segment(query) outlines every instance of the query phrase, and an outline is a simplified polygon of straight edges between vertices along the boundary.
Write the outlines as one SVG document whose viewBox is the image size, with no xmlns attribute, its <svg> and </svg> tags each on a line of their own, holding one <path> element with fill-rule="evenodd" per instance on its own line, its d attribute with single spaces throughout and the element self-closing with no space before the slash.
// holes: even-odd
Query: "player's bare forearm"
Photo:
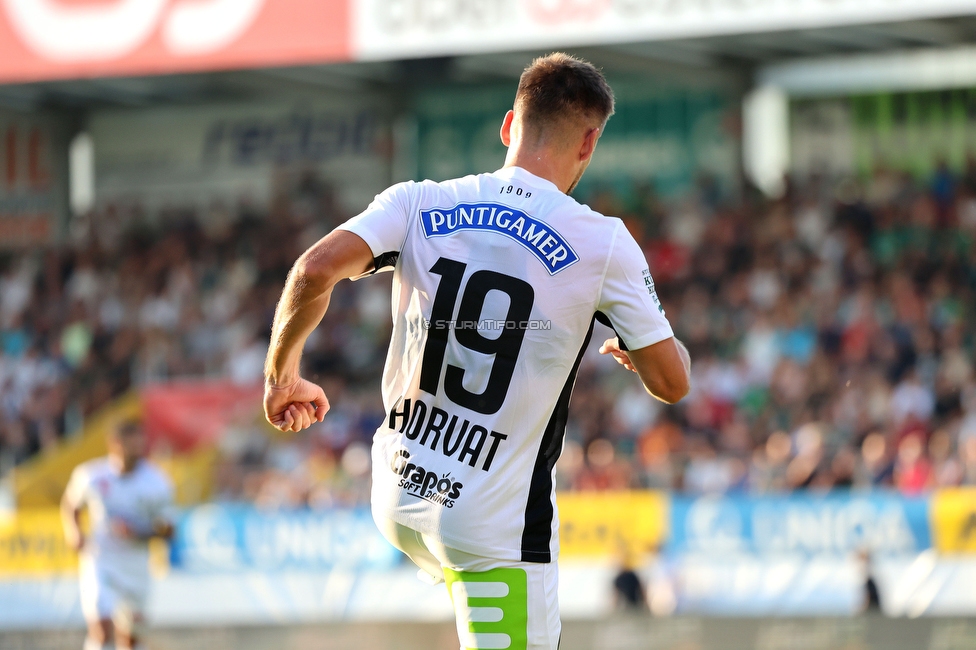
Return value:
<svg viewBox="0 0 976 650">
<path fill-rule="evenodd" d="M 151 530 L 140 536 L 144 541 L 148 541 L 154 538 L 162 539 L 167 541 L 171 540 L 174 535 L 175 531 L 173 524 L 167 521 L 161 520 L 153 523 Z"/>
<path fill-rule="evenodd" d="M 131 525 L 123 519 L 117 518 L 111 522 L 111 527 L 115 535 L 121 538 L 142 542 L 147 542 L 155 538 L 160 538 L 166 540 L 171 539 L 175 532 L 174 526 L 169 522 L 165 520 L 159 520 L 154 522 L 147 528 L 143 526 L 139 527 Z"/>
<path fill-rule="evenodd" d="M 290 273 L 275 315 L 265 371 L 266 380 L 272 386 L 281 387 L 291 385 L 298 380 L 301 352 L 307 338 L 325 315 L 329 305 L 334 281 L 313 280 L 301 269 L 301 259 Z"/>
<path fill-rule="evenodd" d="M 301 352 L 308 337 L 324 316 L 328 308 L 333 288 L 341 279 L 358 276 L 370 269 L 373 263 L 372 251 L 362 238 L 348 231 L 336 230 L 318 242 L 301 256 L 290 272 L 276 311 L 265 369 L 266 384 L 264 402 L 265 414 L 270 424 L 283 431 L 300 431 L 323 419 L 329 407 L 328 400 L 320 387 L 300 377 Z"/>
<path fill-rule="evenodd" d="M 175 533 L 175 527 L 171 522 L 165 521 L 161 521 L 156 523 L 154 532 L 155 536 L 168 541 L 172 539 Z"/>
<path fill-rule="evenodd" d="M 328 308 L 333 287 L 342 279 L 355 276 L 367 271 L 372 263 L 372 255 L 369 248 L 361 238 L 347 231 L 336 230 L 312 246 L 300 257 L 291 270 L 275 314 L 270 345 L 265 370 L 266 379 L 270 385 L 280 387 L 294 383 L 299 377 L 301 351 L 308 337 L 324 316 Z"/>
<path fill-rule="evenodd" d="M 74 507 L 65 500 L 62 500 L 60 507 L 61 518 L 66 540 L 68 546 L 77 551 L 83 547 L 84 543 L 84 536 L 81 529 L 80 514 L 80 510 Z"/>
<path fill-rule="evenodd" d="M 152 539 L 157 538 L 167 541 L 171 540 L 175 533 L 175 529 L 172 523 L 164 520 L 158 520 L 152 524 L 151 529 L 138 537 L 144 541 L 148 541 Z"/>
<path fill-rule="evenodd" d="M 660 401 L 672 404 L 683 398 L 690 390 L 690 355 L 687 349 L 678 339 L 672 337 L 658 343 L 637 350 L 621 351 L 618 339 L 608 339 L 599 350 L 603 354 L 611 354 L 617 362 L 626 368 L 638 374 L 647 392 Z"/>
</svg>

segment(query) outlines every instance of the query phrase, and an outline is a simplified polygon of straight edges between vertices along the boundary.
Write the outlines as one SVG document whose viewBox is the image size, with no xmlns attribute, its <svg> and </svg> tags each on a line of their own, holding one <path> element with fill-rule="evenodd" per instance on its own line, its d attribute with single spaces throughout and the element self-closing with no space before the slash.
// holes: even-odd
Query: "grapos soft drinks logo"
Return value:
<svg viewBox="0 0 976 650">
<path fill-rule="evenodd" d="M 219 50 L 231 44 L 251 26 L 266 0 L 117 0 L 107 3 L 103 0 L 66 4 L 58 0 L 0 0 L 0 5 L 5 9 L 11 24 L 28 47 L 41 57 L 58 62 L 83 62 L 112 60 L 128 55 L 148 41 L 158 29 L 162 44 L 170 54 L 181 56 L 205 55 Z"/>
</svg>

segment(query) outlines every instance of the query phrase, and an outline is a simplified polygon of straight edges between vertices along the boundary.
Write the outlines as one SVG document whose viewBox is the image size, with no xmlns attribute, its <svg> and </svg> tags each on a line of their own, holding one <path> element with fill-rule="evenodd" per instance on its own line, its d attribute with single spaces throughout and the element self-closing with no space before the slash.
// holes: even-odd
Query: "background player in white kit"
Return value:
<svg viewBox="0 0 976 650">
<path fill-rule="evenodd" d="M 89 628 L 84 650 L 97 650 L 113 646 L 118 650 L 137 647 L 149 585 L 149 540 L 153 537 L 170 538 L 174 532 L 171 518 L 172 488 L 168 478 L 146 458 L 146 439 L 140 423 L 130 421 L 120 425 L 109 435 L 109 455 L 82 464 L 74 469 L 62 501 L 62 516 L 68 543 L 80 553 L 79 571 L 82 609 Z M 80 526 L 80 513 L 87 508 L 91 533 L 86 537 Z"/>
<path fill-rule="evenodd" d="M 520 79 L 513 110 L 505 115 L 500 135 L 509 152 L 501 171 L 442 182 L 402 183 L 382 192 L 365 211 L 318 242 L 299 259 L 289 277 L 276 314 L 266 370 L 265 411 L 270 422 L 282 430 L 298 431 L 323 418 L 329 406 L 322 389 L 299 376 L 301 347 L 328 307 L 332 287 L 341 279 L 393 268 L 393 332 L 383 380 L 383 397 L 388 417 L 374 435 L 372 509 L 379 530 L 420 567 L 422 578 L 446 582 L 454 604 L 462 648 L 556 649 L 560 633 L 557 594 L 558 518 L 555 502 L 554 467 L 562 448 L 569 402 L 580 361 L 597 319 L 617 332 L 600 350 L 638 374 L 649 393 L 669 403 L 681 399 L 689 389 L 690 362 L 687 351 L 672 335 L 642 251 L 619 219 L 598 214 L 568 197 L 585 170 L 613 107 L 612 91 L 594 66 L 560 53 L 534 60 Z"/>
</svg>

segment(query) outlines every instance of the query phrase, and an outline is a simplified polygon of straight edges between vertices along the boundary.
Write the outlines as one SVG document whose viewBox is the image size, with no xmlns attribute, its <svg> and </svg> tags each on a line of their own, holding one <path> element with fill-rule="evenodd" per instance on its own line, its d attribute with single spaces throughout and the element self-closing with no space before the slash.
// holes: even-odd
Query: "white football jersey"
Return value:
<svg viewBox="0 0 976 650">
<path fill-rule="evenodd" d="M 460 550 L 502 560 L 552 562 L 558 554 L 558 524 L 554 488 L 554 467 L 562 449 L 569 402 L 583 352 L 589 340 L 595 319 L 612 326 L 627 349 L 638 349 L 673 337 L 641 250 L 619 219 L 606 217 L 576 202 L 548 181 L 517 167 L 444 182 L 399 183 L 385 191 L 361 214 L 340 227 L 358 235 L 371 247 L 377 270 L 394 270 L 392 305 L 394 327 L 383 380 L 383 397 L 388 416 L 373 438 L 373 511 Z"/>
<path fill-rule="evenodd" d="M 106 456 L 86 462 L 76 467 L 71 476 L 65 494 L 67 502 L 74 508 L 88 507 L 90 531 L 83 553 L 87 560 L 93 561 L 109 570 L 139 575 L 148 572 L 148 542 L 121 538 L 113 532 L 112 524 L 114 520 L 120 520 L 137 532 L 146 534 L 151 533 L 155 520 L 171 521 L 172 489 L 169 479 L 151 462 L 143 460 L 129 473 L 123 474 Z"/>
</svg>

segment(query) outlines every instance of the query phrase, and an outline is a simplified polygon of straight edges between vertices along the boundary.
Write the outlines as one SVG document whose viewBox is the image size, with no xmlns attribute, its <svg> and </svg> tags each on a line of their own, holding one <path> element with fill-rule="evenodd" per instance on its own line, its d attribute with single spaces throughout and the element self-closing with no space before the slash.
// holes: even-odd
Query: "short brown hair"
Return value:
<svg viewBox="0 0 976 650">
<path fill-rule="evenodd" d="M 109 432 L 110 437 L 118 439 L 124 438 L 131 435 L 144 433 L 142 422 L 138 419 L 129 418 L 119 421 Z"/>
<path fill-rule="evenodd" d="M 543 129 L 554 121 L 580 117 L 599 122 L 602 126 L 614 111 L 614 98 L 613 93 L 602 73 L 592 63 L 558 52 L 535 59 L 525 70 L 521 76 L 515 99 L 515 110 L 526 124 Z"/>
</svg>

